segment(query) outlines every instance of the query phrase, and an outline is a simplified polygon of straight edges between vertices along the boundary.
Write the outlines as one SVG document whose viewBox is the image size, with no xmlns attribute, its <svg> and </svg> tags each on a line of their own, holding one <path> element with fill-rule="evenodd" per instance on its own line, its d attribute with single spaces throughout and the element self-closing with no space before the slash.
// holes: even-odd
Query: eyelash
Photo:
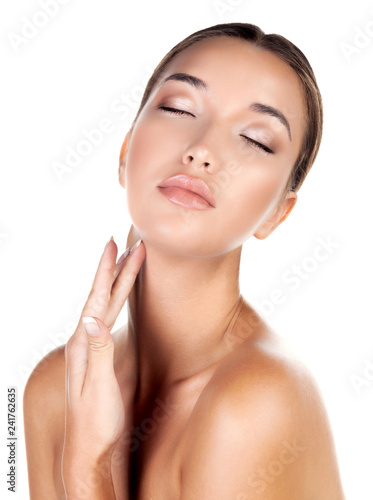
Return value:
<svg viewBox="0 0 373 500">
<path fill-rule="evenodd" d="M 241 134 L 241 135 L 245 140 L 247 142 L 257 150 L 262 151 L 268 154 L 273 154 L 272 150 L 266 146 L 252 139 L 251 138 Z M 169 112 L 180 115 L 189 115 L 195 117 L 192 113 L 182 110 L 166 106 L 160 106 L 159 109 L 165 112 Z"/>
<path fill-rule="evenodd" d="M 273 152 L 271 149 L 264 145 L 252 139 L 251 138 L 241 134 L 241 138 L 242 136 L 248 143 L 252 145 L 255 149 L 260 150 L 268 154 L 273 154 Z"/>
<path fill-rule="evenodd" d="M 174 108 L 166 106 L 160 106 L 159 109 L 161 109 L 163 111 L 170 112 L 176 114 L 184 114 L 192 116 L 195 116 L 191 113 L 183 110 L 181 110 Z"/>
</svg>

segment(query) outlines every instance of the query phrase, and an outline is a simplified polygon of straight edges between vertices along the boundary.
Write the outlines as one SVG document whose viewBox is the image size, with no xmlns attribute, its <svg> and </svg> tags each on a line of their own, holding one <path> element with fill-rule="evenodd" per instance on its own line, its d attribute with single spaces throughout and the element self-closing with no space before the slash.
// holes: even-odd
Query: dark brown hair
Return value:
<svg viewBox="0 0 373 500">
<path fill-rule="evenodd" d="M 164 57 L 155 69 L 145 89 L 139 109 L 131 128 L 135 123 L 156 83 L 160 80 L 168 65 L 175 56 L 197 42 L 208 38 L 225 36 L 234 37 L 250 42 L 255 46 L 266 50 L 274 54 L 289 65 L 298 76 L 303 88 L 306 107 L 306 126 L 301 148 L 290 175 L 284 194 L 290 190 L 295 191 L 299 189 L 315 160 L 321 142 L 323 122 L 323 112 L 321 95 L 311 65 L 301 50 L 283 36 L 276 34 L 266 34 L 257 26 L 245 23 L 226 23 L 212 26 L 198 31 L 190 35 L 173 47 Z"/>
</svg>

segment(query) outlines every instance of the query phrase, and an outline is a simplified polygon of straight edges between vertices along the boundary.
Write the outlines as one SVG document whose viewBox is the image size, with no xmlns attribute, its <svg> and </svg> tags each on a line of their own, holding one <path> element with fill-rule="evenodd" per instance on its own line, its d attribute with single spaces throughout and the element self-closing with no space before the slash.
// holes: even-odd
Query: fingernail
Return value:
<svg viewBox="0 0 373 500">
<path fill-rule="evenodd" d="M 130 254 L 132 254 L 140 244 L 142 241 L 142 239 L 139 239 L 133 246 L 130 251 Z"/>
<path fill-rule="evenodd" d="M 98 336 L 100 333 L 100 329 L 95 319 L 91 317 L 83 317 L 82 320 L 84 326 L 88 334 L 94 336 Z"/>
<path fill-rule="evenodd" d="M 120 257 L 118 260 L 117 265 L 122 263 L 129 254 L 130 250 L 129 246 L 125 251 Z"/>
<path fill-rule="evenodd" d="M 111 237 L 107 242 L 105 246 L 106 249 L 106 246 L 111 242 L 109 241 L 114 241 L 114 237 L 112 235 Z"/>
</svg>

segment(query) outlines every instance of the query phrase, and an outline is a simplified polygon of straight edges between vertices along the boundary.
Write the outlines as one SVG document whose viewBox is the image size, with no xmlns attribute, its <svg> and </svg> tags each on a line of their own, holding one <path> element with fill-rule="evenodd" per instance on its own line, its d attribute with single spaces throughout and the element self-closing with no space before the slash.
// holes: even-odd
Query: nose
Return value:
<svg viewBox="0 0 373 500">
<path fill-rule="evenodd" d="M 206 168 L 208 172 L 212 174 L 216 172 L 218 168 L 218 164 L 216 156 L 213 152 L 213 147 L 211 141 L 208 141 L 207 134 L 205 133 L 199 136 L 199 138 L 192 142 L 185 150 L 183 154 L 182 160 L 183 164 L 195 166 L 197 168 L 201 167 Z"/>
</svg>

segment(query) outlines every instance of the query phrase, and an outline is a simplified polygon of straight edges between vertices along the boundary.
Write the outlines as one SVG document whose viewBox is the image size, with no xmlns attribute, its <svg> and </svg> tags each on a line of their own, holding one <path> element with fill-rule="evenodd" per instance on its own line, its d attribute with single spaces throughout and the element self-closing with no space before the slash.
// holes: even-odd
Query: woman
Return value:
<svg viewBox="0 0 373 500">
<path fill-rule="evenodd" d="M 298 191 L 316 157 L 322 133 L 322 103 L 315 78 L 306 57 L 291 43 L 279 35 L 266 35 L 254 25 L 233 23 L 214 26 L 191 35 L 171 50 L 160 63 L 148 83 L 137 115 L 120 152 L 119 182 L 126 190 L 128 209 L 133 222 L 127 238 L 127 249 L 117 262 L 117 244 L 111 239 L 106 245 L 77 328 L 70 340 L 41 361 L 29 378 L 24 395 L 24 416 L 31 499 L 105 499 L 338 500 L 344 498 L 328 419 L 316 385 L 306 369 L 288 353 L 278 337 L 245 300 L 239 292 L 239 268 L 242 245 L 251 235 L 264 240 L 293 210 Z M 128 296 L 128 323 L 115 333 L 109 333 Z"/>
</svg>

